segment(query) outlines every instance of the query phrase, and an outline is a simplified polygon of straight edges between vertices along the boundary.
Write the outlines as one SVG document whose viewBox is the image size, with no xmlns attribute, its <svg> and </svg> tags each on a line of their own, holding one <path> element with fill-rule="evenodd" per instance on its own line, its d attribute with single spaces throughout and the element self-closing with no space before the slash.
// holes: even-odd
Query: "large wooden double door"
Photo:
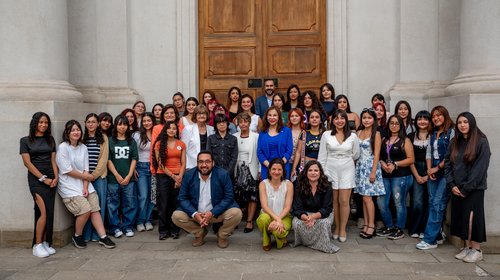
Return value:
<svg viewBox="0 0 500 280">
<path fill-rule="evenodd" d="M 291 83 L 297 83 L 301 89 L 313 89 L 317 92 L 320 85 L 326 81 L 326 0 L 200 0 L 198 17 L 199 33 L 199 96 L 205 90 L 209 89 L 215 92 L 219 101 L 225 103 L 228 89 L 233 86 L 237 86 L 242 89 L 243 93 L 249 93 L 255 97 L 262 94 L 262 89 L 249 87 L 248 79 L 278 78 L 278 90 L 284 94 Z"/>
</svg>

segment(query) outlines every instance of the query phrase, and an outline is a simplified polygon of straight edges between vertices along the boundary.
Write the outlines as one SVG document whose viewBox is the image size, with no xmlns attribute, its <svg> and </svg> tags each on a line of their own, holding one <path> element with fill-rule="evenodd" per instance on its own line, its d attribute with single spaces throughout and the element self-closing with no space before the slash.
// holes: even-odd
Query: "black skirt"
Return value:
<svg viewBox="0 0 500 280">
<path fill-rule="evenodd" d="M 470 240 L 479 243 L 486 241 L 486 233 L 484 209 L 484 190 L 474 190 L 465 198 L 457 196 L 452 194 L 451 203 L 451 227 L 450 225 L 451 234 L 465 240 L 469 240 L 469 224 L 470 214 L 473 213 Z"/>
</svg>

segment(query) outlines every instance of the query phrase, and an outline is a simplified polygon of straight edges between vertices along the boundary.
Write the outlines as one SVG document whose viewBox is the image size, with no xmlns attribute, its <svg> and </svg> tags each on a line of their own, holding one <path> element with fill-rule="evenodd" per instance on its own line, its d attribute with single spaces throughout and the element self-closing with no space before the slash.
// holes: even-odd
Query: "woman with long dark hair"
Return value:
<svg viewBox="0 0 500 280">
<path fill-rule="evenodd" d="M 329 117 L 333 114 L 336 109 L 335 96 L 335 91 L 333 85 L 329 83 L 324 83 L 324 84 L 320 86 L 320 100 L 323 107 L 328 117 Z"/>
<path fill-rule="evenodd" d="M 93 176 L 93 180 L 91 182 L 96 192 L 99 199 L 100 214 L 104 222 L 106 215 L 107 187 L 107 182 L 106 178 L 107 174 L 107 163 L 109 155 L 109 148 L 108 137 L 102 133 L 98 127 L 99 123 L 97 114 L 91 113 L 85 117 L 85 129 L 83 137 L 83 144 L 85 144 L 87 148 L 89 156 L 89 173 Z M 97 232 L 92 226 L 92 224 L 89 220 L 84 228 L 83 237 L 85 241 L 93 240 L 97 241 L 100 237 Z"/>
<path fill-rule="evenodd" d="M 190 97 L 186 99 L 185 106 L 185 110 L 181 119 L 183 124 L 184 124 L 184 127 L 194 124 L 193 120 L 192 122 L 192 117 L 195 109 L 199 104 L 198 100 L 194 97 Z"/>
<path fill-rule="evenodd" d="M 103 112 L 99 114 L 99 119 L 98 117 L 99 123 L 99 129 L 102 133 L 102 134 L 107 136 L 108 138 L 111 137 L 113 128 L 113 117 L 107 112 Z"/>
<path fill-rule="evenodd" d="M 259 135 L 257 152 L 257 156 L 261 164 L 261 177 L 265 180 L 268 176 L 268 168 L 272 159 L 277 158 L 281 158 L 286 165 L 286 178 L 290 178 L 290 164 L 286 164 L 290 161 L 293 149 L 292 134 L 290 129 L 283 124 L 279 110 L 272 106 L 266 110 L 264 115 L 262 132 Z"/>
<path fill-rule="evenodd" d="M 262 126 L 260 117 L 255 113 L 255 105 L 254 100 L 252 96 L 248 94 L 243 94 L 239 102 L 239 112 L 245 112 L 250 115 L 251 119 L 250 128 L 251 131 L 258 133 L 260 129 L 261 125 Z M 238 125 L 237 122 L 236 125 Z"/>
<path fill-rule="evenodd" d="M 154 116 L 154 125 L 160 124 L 161 122 L 161 113 L 164 107 L 165 106 L 161 103 L 156 103 L 152 108 L 151 112 Z"/>
<path fill-rule="evenodd" d="M 424 237 L 421 242 L 416 245 L 417 249 L 426 250 L 438 247 L 438 242 L 442 244 L 444 237 L 442 231 L 442 224 L 446 207 L 448 203 L 450 195 L 450 191 L 446 186 L 446 180 L 444 173 L 445 161 L 444 163 L 445 156 L 448 150 L 449 144 L 455 135 L 454 125 L 448 111 L 445 107 L 438 105 L 431 110 L 431 116 L 433 124 L 433 132 L 430 137 L 429 144 L 426 151 L 426 162 L 428 179 L 427 183 L 429 198 L 429 214 L 424 233 Z"/>
<path fill-rule="evenodd" d="M 381 139 L 385 137 L 386 128 L 387 124 L 387 113 L 385 105 L 382 103 L 376 102 L 378 103 L 373 104 L 373 107 L 372 107 L 375 111 L 377 118 L 377 128 L 381 135 Z"/>
<path fill-rule="evenodd" d="M 167 121 L 154 144 L 154 149 L 153 166 L 156 174 L 157 180 L 158 195 L 157 202 L 159 219 L 158 220 L 159 240 L 163 240 L 169 238 L 178 239 L 180 230 L 172 221 L 171 217 L 177 205 L 177 199 L 182 180 L 186 167 L 186 146 L 184 142 L 179 140 L 179 136 L 176 122 Z"/>
<path fill-rule="evenodd" d="M 283 123 L 286 124 L 288 123 L 288 111 L 285 111 L 283 107 L 283 106 L 285 103 L 285 99 L 282 93 L 276 93 L 273 95 L 272 102 L 272 106 L 273 106 L 280 110 L 282 119 L 283 119 Z"/>
<path fill-rule="evenodd" d="M 331 228 L 333 223 L 332 206 L 332 199 L 333 195 L 331 185 L 323 170 L 322 166 L 317 160 L 311 160 L 304 166 L 304 170 L 300 174 L 294 191 L 293 208 L 293 215 L 294 217 L 292 222 L 295 236 L 295 241 L 294 246 L 302 245 L 327 253 L 335 253 L 340 249 L 333 242 Z"/>
<path fill-rule="evenodd" d="M 144 102 L 140 100 L 138 101 L 137 101 L 133 104 L 132 109 L 134 110 L 136 117 L 137 126 L 140 127 L 142 123 L 142 118 L 144 115 L 146 111 L 146 106 Z"/>
<path fill-rule="evenodd" d="M 242 94 L 240 88 L 233 86 L 228 91 L 227 98 L 227 102 L 226 104 L 229 115 L 229 120 L 232 121 L 235 119 L 239 112 L 239 102 L 242 96 Z"/>
<path fill-rule="evenodd" d="M 283 110 L 289 112 L 293 109 L 298 107 L 301 103 L 301 94 L 300 89 L 297 84 L 292 84 L 288 87 L 286 95 L 287 99 L 284 105 L 283 106 Z"/>
<path fill-rule="evenodd" d="M 359 139 L 360 151 L 360 156 L 356 164 L 355 179 L 356 185 L 355 192 L 362 196 L 364 224 L 363 229 L 360 233 L 360 238 L 369 239 L 375 235 L 375 207 L 373 201 L 373 197 L 385 195 L 385 190 L 382 177 L 381 168 L 379 162 L 380 156 L 381 138 L 380 133 L 377 128 L 376 113 L 372 108 L 365 109 L 361 111 L 361 124 L 357 131 L 357 135 Z"/>
<path fill-rule="evenodd" d="M 416 131 L 415 127 L 413 123 L 411 108 L 410 104 L 406 101 L 405 100 L 401 100 L 396 104 L 394 114 L 400 116 L 403 120 L 404 126 L 404 130 L 407 135 L 411 133 Z"/>
<path fill-rule="evenodd" d="M 47 257 L 56 252 L 52 246 L 55 196 L 58 179 L 58 169 L 56 163 L 56 147 L 54 139 L 51 134 L 51 123 L 50 118 L 45 112 L 37 112 L 32 117 L 29 128 L 29 135 L 20 139 L 20 152 L 24 165 L 28 170 L 28 185 L 35 204 L 34 208 L 35 212 L 34 217 L 35 224 L 34 233 L 32 244 L 33 248 L 33 255 L 39 257 Z"/>
<path fill-rule="evenodd" d="M 138 130 L 139 126 L 137 122 L 137 117 L 134 110 L 129 108 L 125 108 L 121 113 L 121 115 L 125 116 L 127 119 L 129 123 L 129 127 L 131 131 L 131 133 L 133 133 Z"/>
<path fill-rule="evenodd" d="M 450 148 L 445 158 L 445 173 L 447 188 L 451 190 L 452 194 L 451 199 L 451 224 L 450 228 L 451 234 L 458 237 L 463 240 L 464 246 L 461 252 L 454 257 L 470 263 L 482 260 L 482 252 L 480 249 L 480 244 L 486 241 L 486 231 L 484 211 L 484 193 L 487 188 L 487 172 L 491 154 L 488 140 L 484 133 L 478 128 L 475 117 L 470 112 L 464 112 L 458 115 L 456 122 L 456 137 L 452 140 Z"/>
<path fill-rule="evenodd" d="M 430 135 L 432 132 L 431 116 L 429 112 L 425 110 L 418 112 L 415 117 L 414 122 L 417 131 L 408 135 L 409 138 L 413 145 L 415 161 L 410 167 L 414 178 L 411 190 L 410 197 L 411 212 L 409 217 L 408 230 L 409 235 L 413 238 L 422 238 L 428 215 L 428 191 L 427 184 L 428 178 L 426 164 L 426 151 L 429 144 Z"/>
<path fill-rule="evenodd" d="M 321 137 L 318 161 L 325 169 L 325 174 L 332 183 L 333 193 L 334 221 L 336 226 L 333 237 L 341 242 L 345 242 L 347 238 L 347 233 L 346 228 L 350 212 L 349 205 L 351 192 L 355 185 L 355 166 L 354 162 L 359 156 L 359 140 L 356 134 L 350 131 L 348 124 L 348 117 L 345 111 L 337 109 L 332 116 L 331 130 L 325 131 Z"/>
<path fill-rule="evenodd" d="M 382 174 L 385 190 L 385 196 L 379 196 L 377 202 L 385 227 L 376 234 L 394 240 L 403 238 L 405 236 L 403 230 L 406 224 L 407 215 L 406 198 L 413 181 L 410 167 L 414 162 L 414 158 L 413 145 L 406 135 L 402 118 L 396 115 L 392 115 L 388 120 L 388 125 L 386 131 L 386 137 L 382 142 L 381 162 Z M 396 210 L 396 225 L 394 226 L 391 212 L 389 206 L 392 197 Z"/>
<path fill-rule="evenodd" d="M 150 169 L 151 138 L 155 119 L 152 113 L 146 112 L 141 119 L 142 123 L 139 131 L 134 133 L 132 136 L 137 145 L 139 157 L 136 166 L 137 188 L 137 211 L 136 228 L 138 232 L 148 231 L 153 229 L 152 220 L 152 212 L 154 204 L 151 201 L 151 179 L 152 175 Z"/>
<path fill-rule="evenodd" d="M 354 131 L 359 127 L 360 121 L 359 117 L 356 113 L 351 111 L 351 109 L 349 101 L 346 95 L 340 94 L 335 99 L 335 103 L 337 107 L 337 109 L 343 110 L 347 113 L 348 119 L 348 126 L 349 130 Z"/>
<path fill-rule="evenodd" d="M 315 92 L 311 90 L 306 90 L 302 95 L 302 101 L 299 107 L 301 108 L 305 116 L 305 120 L 307 124 L 309 121 L 309 114 L 314 110 L 319 111 L 321 115 L 321 122 L 324 123 L 327 119 L 328 116 L 323 108 L 322 104 L 319 100 Z"/>
</svg>

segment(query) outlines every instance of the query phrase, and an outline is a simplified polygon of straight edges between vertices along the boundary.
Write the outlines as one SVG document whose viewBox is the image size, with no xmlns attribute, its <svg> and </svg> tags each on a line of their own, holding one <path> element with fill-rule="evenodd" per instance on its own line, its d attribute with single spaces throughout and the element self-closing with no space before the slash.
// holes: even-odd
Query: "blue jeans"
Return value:
<svg viewBox="0 0 500 280">
<path fill-rule="evenodd" d="M 390 178 L 383 178 L 384 185 L 386 193 L 384 196 L 379 196 L 377 199 L 377 204 L 379 209 L 381 213 L 382 219 L 384 223 L 387 228 L 392 228 L 393 226 L 392 215 L 389 206 L 390 200 L 392 195 L 396 209 L 396 213 L 397 217 L 396 222 L 396 226 L 401 229 L 404 229 L 405 227 L 407 215 L 406 204 L 406 198 L 409 190 L 413 181 L 412 174 L 407 176 Z"/>
<path fill-rule="evenodd" d="M 99 200 L 100 212 L 102 220 L 105 221 L 106 206 L 107 198 L 107 178 L 98 178 L 92 182 L 92 184 L 98 196 Z M 83 236 L 84 240 L 99 240 L 100 237 L 92 225 L 90 217 L 84 228 L 83 232 Z"/>
<path fill-rule="evenodd" d="M 411 198 L 411 213 L 408 225 L 408 231 L 410 235 L 415 233 L 419 234 L 424 232 L 428 216 L 428 196 L 427 183 L 419 184 L 415 178 L 410 192 Z M 426 176 L 426 166 L 425 162 L 415 162 L 415 166 L 420 176 Z"/>
<path fill-rule="evenodd" d="M 136 182 L 132 181 L 127 185 L 122 186 L 117 183 L 108 183 L 107 201 L 108 219 L 111 232 L 113 233 L 117 230 L 121 229 L 125 231 L 133 230 L 135 220 L 137 211 L 137 201 Z M 119 209 L 122 209 L 122 222 L 120 223 Z"/>
<path fill-rule="evenodd" d="M 147 222 L 151 222 L 151 216 L 154 204 L 151 201 L 151 181 L 150 162 L 137 162 L 136 170 L 139 175 L 137 183 L 137 216 L 136 225 L 143 224 Z"/>
<path fill-rule="evenodd" d="M 435 180 L 428 180 L 429 208 L 429 214 L 424 234 L 423 240 L 429 244 L 433 245 L 435 244 L 439 234 L 441 231 L 442 223 L 444 215 L 450 195 L 450 191 L 446 188 L 446 179 L 443 177 Z"/>
</svg>

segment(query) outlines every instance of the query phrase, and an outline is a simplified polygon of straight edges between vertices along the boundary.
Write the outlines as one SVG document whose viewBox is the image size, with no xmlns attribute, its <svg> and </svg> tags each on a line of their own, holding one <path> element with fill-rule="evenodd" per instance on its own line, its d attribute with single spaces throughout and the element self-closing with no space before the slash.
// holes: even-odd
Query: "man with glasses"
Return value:
<svg viewBox="0 0 500 280">
<path fill-rule="evenodd" d="M 242 213 L 237 204 L 233 198 L 233 186 L 228 172 L 219 167 L 215 167 L 212 155 L 209 151 L 201 151 L 197 157 L 197 168 L 193 168 L 185 173 L 182 182 L 178 198 L 179 206 L 172 216 L 172 221 L 179 227 L 196 236 L 191 245 L 197 247 L 204 244 L 204 239 L 208 232 L 207 227 L 212 223 L 223 223 L 217 234 L 217 245 L 221 248 L 227 248 L 229 244 L 227 240 L 228 236 L 233 232 L 235 227 L 240 223 L 242 217 Z"/>
</svg>

